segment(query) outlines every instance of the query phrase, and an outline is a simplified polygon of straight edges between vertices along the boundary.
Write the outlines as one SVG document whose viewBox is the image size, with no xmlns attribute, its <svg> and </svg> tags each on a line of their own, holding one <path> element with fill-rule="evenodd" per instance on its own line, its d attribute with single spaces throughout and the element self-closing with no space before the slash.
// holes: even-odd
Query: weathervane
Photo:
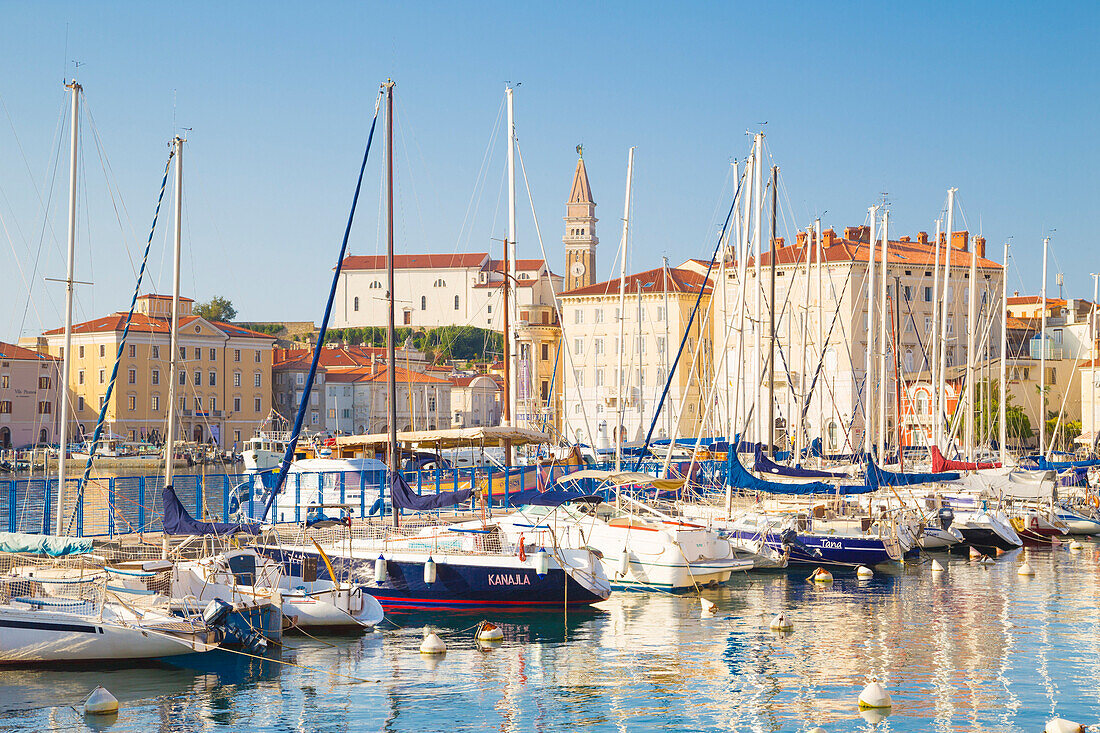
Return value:
<svg viewBox="0 0 1100 733">
<path fill-rule="evenodd" d="M 579 157 L 583 158 L 583 145 L 579 143 L 576 147 L 576 153 L 577 151 Z"/>
</svg>

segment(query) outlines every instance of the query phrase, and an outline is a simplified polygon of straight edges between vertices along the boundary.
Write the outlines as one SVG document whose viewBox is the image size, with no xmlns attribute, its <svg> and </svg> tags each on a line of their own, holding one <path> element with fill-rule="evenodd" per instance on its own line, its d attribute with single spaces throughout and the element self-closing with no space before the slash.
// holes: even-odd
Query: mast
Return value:
<svg viewBox="0 0 1100 733">
<path fill-rule="evenodd" d="M 176 377 L 179 356 L 178 343 L 180 273 L 183 193 L 183 146 L 184 140 L 177 135 L 173 140 L 175 160 L 173 253 L 173 284 L 170 335 L 170 345 L 165 446 L 165 485 L 171 487 L 173 479 L 173 464 L 176 421 Z"/>
<path fill-rule="evenodd" d="M 866 337 L 865 358 L 864 408 L 865 418 L 864 453 L 871 454 L 873 447 L 874 409 L 873 401 L 874 389 L 874 369 L 873 352 L 875 325 L 874 316 L 875 252 L 878 206 L 870 206 L 869 211 L 870 216 L 869 249 L 867 284 Z"/>
<path fill-rule="evenodd" d="M 386 139 L 387 225 L 387 289 L 388 315 L 386 339 L 387 359 L 387 372 L 389 440 L 389 469 L 396 474 L 400 469 L 400 460 L 397 441 L 397 426 L 395 358 L 395 308 L 394 241 L 393 120 L 393 89 L 395 84 L 390 78 L 384 85 L 386 96 Z M 399 525 L 399 512 L 395 506 L 392 510 L 394 527 Z"/>
<path fill-rule="evenodd" d="M 904 464 L 902 442 L 902 418 L 901 405 L 902 383 L 901 363 L 899 353 L 900 325 L 900 276 L 894 276 L 895 283 L 893 302 L 893 348 L 895 381 L 895 432 L 897 439 L 897 446 L 899 462 L 899 471 L 904 471 Z"/>
<path fill-rule="evenodd" d="M 78 159 L 79 121 L 79 97 L 82 87 L 74 80 L 66 86 L 71 94 L 70 184 L 69 188 L 65 311 L 65 324 L 61 371 L 58 381 L 58 393 L 60 397 L 60 412 L 57 503 L 55 513 L 58 536 L 64 532 L 63 518 L 64 514 L 65 464 L 68 442 L 69 419 L 68 414 L 68 386 L 71 358 L 72 324 L 74 289 Z"/>
<path fill-rule="evenodd" d="M 503 342 L 503 370 L 504 388 L 502 392 L 502 423 L 507 426 L 512 426 L 513 404 L 510 386 L 512 381 L 511 364 L 511 345 L 509 336 L 510 324 L 508 267 L 510 263 L 509 252 L 509 240 L 505 239 L 503 243 L 503 256 L 502 269 L 503 273 L 502 294 L 503 324 L 504 337 Z M 504 443 L 506 467 L 510 467 L 512 463 L 512 445 L 510 440 L 505 439 Z"/>
<path fill-rule="evenodd" d="M 753 358 L 757 361 L 755 365 L 750 364 L 754 375 L 755 393 L 753 410 L 755 411 L 754 420 L 756 427 L 755 441 L 761 441 L 765 434 L 762 427 L 761 400 L 761 375 L 759 371 L 762 353 L 761 335 L 762 311 L 761 294 L 761 279 L 762 275 L 761 264 L 761 215 L 763 207 L 762 200 L 762 133 L 757 133 L 754 140 L 754 191 L 752 213 L 754 220 L 753 240 L 754 252 L 754 338 Z"/>
<path fill-rule="evenodd" d="M 802 458 L 802 454 L 804 423 L 804 416 L 808 408 L 806 388 L 807 381 L 808 337 L 809 306 L 810 302 L 809 298 L 811 278 L 811 257 L 813 246 L 813 230 L 808 225 L 806 232 L 805 263 L 806 261 L 801 330 L 801 365 L 800 369 L 797 426 L 795 444 L 795 465 L 800 465 Z"/>
<path fill-rule="evenodd" d="M 505 280 L 504 289 L 507 293 L 509 278 L 514 284 L 517 278 L 516 267 L 516 197 L 515 174 L 515 129 L 513 88 L 509 85 L 506 89 L 508 135 L 507 165 L 508 173 L 508 236 L 504 246 L 506 251 L 504 273 Z M 509 424 L 516 425 L 515 414 L 518 410 L 518 396 L 516 380 L 506 378 L 505 385 L 509 393 L 509 404 L 513 412 L 509 416 Z M 504 338 L 506 342 L 513 342 L 515 335 L 506 324 Z M 507 354 L 514 360 L 518 351 L 513 343 L 509 343 Z M 514 319 L 509 317 L 509 301 L 504 301 L 506 323 L 514 323 Z M 512 449 L 510 441 L 507 446 L 506 464 L 510 466 L 512 462 Z M 511 365 L 506 358 L 507 373 L 512 375 Z M 510 307 L 517 305 L 513 302 Z"/>
<path fill-rule="evenodd" d="M 948 196 L 947 230 L 945 236 L 945 247 L 943 289 L 944 295 L 942 304 L 940 358 L 940 364 L 937 389 L 941 404 L 941 409 L 934 415 L 939 435 L 945 440 L 937 441 L 937 446 L 946 450 L 946 433 L 944 429 L 943 417 L 946 407 L 945 391 L 947 359 L 947 330 L 948 314 L 951 309 L 951 299 L 955 294 L 951 287 L 950 281 L 952 254 L 952 243 L 954 196 L 957 189 L 949 188 Z"/>
<path fill-rule="evenodd" d="M 968 292 L 967 345 L 966 380 L 965 379 L 966 396 L 965 435 L 967 460 L 973 460 L 975 448 L 975 421 L 974 417 L 975 381 L 977 370 L 974 359 L 975 333 L 978 329 L 977 318 L 977 291 L 976 287 L 977 271 L 977 252 L 975 247 L 971 247 Z"/>
<path fill-rule="evenodd" d="M 938 357 L 939 353 L 938 324 L 942 313 L 939 294 L 940 270 L 940 250 L 941 218 L 937 218 L 934 245 L 935 250 L 934 256 L 931 335 L 931 349 L 929 369 L 931 396 L 930 414 L 938 417 L 940 395 L 937 389 L 939 365 Z M 934 416 L 931 427 L 932 432 L 931 443 L 939 445 L 939 418 Z"/>
<path fill-rule="evenodd" d="M 1047 453 L 1045 440 L 1046 434 L 1046 392 L 1045 373 L 1047 306 L 1047 262 L 1050 237 L 1048 236 L 1043 238 L 1043 257 L 1041 297 L 1040 362 L 1040 413 L 1039 417 L 1040 431 L 1039 451 L 1041 456 L 1045 457 Z"/>
<path fill-rule="evenodd" d="M 623 410 L 623 385 L 625 381 L 623 371 L 623 353 L 625 349 L 625 284 L 631 195 L 633 161 L 635 148 L 631 147 L 628 152 L 628 163 L 621 246 L 619 301 L 619 339 L 616 396 L 616 425 L 614 431 L 616 437 L 615 458 L 616 472 L 621 471 Z"/>
<path fill-rule="evenodd" d="M 777 251 L 776 242 L 777 188 L 777 166 L 773 165 L 771 169 L 771 232 L 770 245 L 769 324 L 769 351 L 767 363 L 768 375 L 768 422 L 766 435 L 767 439 L 767 449 L 769 458 L 774 457 L 774 448 L 775 402 L 774 398 L 775 380 L 775 368 L 774 364 L 776 333 L 775 314 L 775 293 L 777 264 L 776 259 Z"/>
<path fill-rule="evenodd" d="M 889 209 L 884 207 L 881 234 L 882 238 L 881 253 L 881 281 L 879 302 L 880 306 L 880 319 L 878 339 L 879 360 L 878 371 L 879 376 L 878 383 L 879 394 L 878 399 L 878 429 L 877 442 L 879 459 L 885 462 L 886 458 L 885 450 L 887 443 L 887 362 L 886 357 L 887 341 L 888 301 L 887 295 L 888 261 L 888 241 Z"/>
<path fill-rule="evenodd" d="M 669 309 L 669 274 L 668 257 L 662 257 L 662 274 L 664 286 L 664 322 L 665 332 L 664 347 L 662 355 L 666 379 L 671 379 L 671 368 L 669 355 L 670 337 L 670 323 L 671 315 Z M 665 433 L 671 439 L 671 410 L 665 410 Z"/>
<path fill-rule="evenodd" d="M 1090 321 L 1091 355 L 1092 368 L 1090 372 L 1091 381 L 1090 404 L 1090 420 L 1093 430 L 1093 448 L 1095 453 L 1097 427 L 1096 422 L 1096 399 L 1097 393 L 1096 388 L 1097 348 L 1097 300 L 1100 295 L 1100 274 L 1093 273 L 1094 283 L 1094 289 L 1093 306 Z"/>
<path fill-rule="evenodd" d="M 816 242 L 817 272 L 817 340 L 819 355 L 818 368 L 823 370 L 826 353 L 826 348 L 824 332 L 823 280 L 824 272 L 824 255 L 821 237 L 821 225 L 820 218 L 816 218 L 814 224 L 814 235 Z M 824 424 L 825 404 L 823 390 L 818 396 L 818 434 L 825 449 L 823 437 L 825 433 Z"/>
</svg>

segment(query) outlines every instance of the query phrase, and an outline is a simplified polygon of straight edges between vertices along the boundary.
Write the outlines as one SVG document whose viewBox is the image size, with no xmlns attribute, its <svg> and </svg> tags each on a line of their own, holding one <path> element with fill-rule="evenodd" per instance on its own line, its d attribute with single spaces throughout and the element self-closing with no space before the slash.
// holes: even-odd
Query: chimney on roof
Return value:
<svg viewBox="0 0 1100 733">
<path fill-rule="evenodd" d="M 835 238 L 835 231 L 831 228 L 823 231 L 822 234 L 822 243 L 823 247 L 827 248 L 833 246 Z"/>
<path fill-rule="evenodd" d="M 946 240 L 946 233 L 940 231 L 938 239 L 938 244 L 939 246 L 943 246 L 945 244 Z"/>
<path fill-rule="evenodd" d="M 951 244 L 952 248 L 963 252 L 968 252 L 969 233 L 966 230 L 953 232 L 951 238 Z"/>
<path fill-rule="evenodd" d="M 1013 297 L 1017 297 L 1019 296 L 1019 292 L 1018 290 L 1014 290 Z"/>
<path fill-rule="evenodd" d="M 986 254 L 986 239 L 981 236 L 976 236 L 974 239 L 974 250 L 978 258 L 985 258 Z"/>
<path fill-rule="evenodd" d="M 909 235 L 905 235 L 900 237 L 899 237 L 898 241 L 901 242 L 907 242 L 905 243 L 911 242 L 911 239 Z"/>
<path fill-rule="evenodd" d="M 775 239 L 776 249 L 781 249 L 786 246 L 784 237 L 778 237 Z"/>
<path fill-rule="evenodd" d="M 919 244 L 927 246 L 929 242 L 929 237 L 928 233 L 924 231 L 919 231 L 917 237 L 917 241 Z"/>
<path fill-rule="evenodd" d="M 869 240 L 870 232 L 869 227 L 863 225 L 856 227 L 845 227 L 844 234 L 844 239 L 851 241 L 864 241 L 865 238 Z"/>
<path fill-rule="evenodd" d="M 806 245 L 807 240 L 806 232 L 799 231 L 796 236 L 796 245 L 801 247 Z"/>
</svg>

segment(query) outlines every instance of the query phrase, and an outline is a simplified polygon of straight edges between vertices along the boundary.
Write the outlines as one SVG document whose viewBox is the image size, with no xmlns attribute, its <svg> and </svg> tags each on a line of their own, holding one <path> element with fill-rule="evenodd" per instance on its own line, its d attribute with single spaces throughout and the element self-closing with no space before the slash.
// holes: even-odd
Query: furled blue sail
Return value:
<svg viewBox="0 0 1100 733">
<path fill-rule="evenodd" d="M 473 489 L 463 489 L 449 492 L 433 493 L 421 495 L 414 492 L 402 475 L 397 472 L 390 472 L 391 477 L 390 486 L 391 501 L 395 509 L 406 509 L 416 511 L 425 511 L 454 506 L 468 502 L 473 494 Z"/>
<path fill-rule="evenodd" d="M 1094 459 L 1075 461 L 1051 461 L 1044 456 L 1036 455 L 1031 455 L 1020 459 L 1021 466 L 1033 470 L 1064 470 L 1074 468 L 1091 467 L 1100 465 L 1100 460 Z"/>
<path fill-rule="evenodd" d="M 860 462 L 864 460 L 864 454 L 860 453 L 824 454 L 823 450 L 821 438 L 816 438 L 811 441 L 810 450 L 812 456 L 832 461 L 843 462 Z"/>
<path fill-rule="evenodd" d="M 868 457 L 866 464 L 866 484 L 877 488 L 881 486 L 909 486 L 941 481 L 952 481 L 960 478 L 960 474 L 956 472 L 926 473 L 898 473 L 887 471 L 876 465 L 872 459 Z"/>
<path fill-rule="evenodd" d="M 781 465 L 774 462 L 765 455 L 762 448 L 758 446 L 755 452 L 755 462 L 754 467 L 757 472 L 774 475 L 798 478 L 820 478 L 831 479 L 846 478 L 846 474 L 833 472 L 813 470 Z"/>
<path fill-rule="evenodd" d="M 530 489 L 510 494 L 507 503 L 513 507 L 528 505 L 555 507 L 568 502 L 579 501 L 597 503 L 604 500 L 601 496 L 581 491 L 573 491 L 562 489 L 554 489 L 546 491 L 540 491 L 536 489 Z"/>
<path fill-rule="evenodd" d="M 226 535 L 240 532 L 254 534 L 258 533 L 260 529 L 259 524 L 222 523 L 195 520 L 186 509 L 170 484 L 162 490 L 163 526 L 165 533 L 171 535 Z"/>
<path fill-rule="evenodd" d="M 747 471 L 741 463 L 736 453 L 730 452 L 728 460 L 729 471 L 728 482 L 732 487 L 747 490 L 778 494 L 799 495 L 831 493 L 829 494 L 859 494 L 874 491 L 877 487 L 864 484 L 844 484 L 837 486 L 823 482 L 789 483 L 770 482 L 756 477 Z"/>
</svg>

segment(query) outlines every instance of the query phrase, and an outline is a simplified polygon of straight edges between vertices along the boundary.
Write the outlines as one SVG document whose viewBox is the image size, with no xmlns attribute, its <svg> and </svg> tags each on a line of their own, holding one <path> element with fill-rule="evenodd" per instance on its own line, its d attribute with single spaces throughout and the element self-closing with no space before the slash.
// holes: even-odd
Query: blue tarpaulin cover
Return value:
<svg viewBox="0 0 1100 733">
<path fill-rule="evenodd" d="M 584 492 L 563 490 L 550 490 L 542 492 L 536 489 L 530 489 L 514 493 L 509 495 L 507 504 L 511 506 L 536 505 L 541 506 L 556 506 L 573 501 L 582 501 L 597 502 L 602 501 L 602 497 Z"/>
<path fill-rule="evenodd" d="M 166 534 L 173 535 L 205 535 L 210 534 L 223 535 L 241 532 L 255 534 L 259 532 L 260 528 L 258 524 L 223 523 L 200 521 L 193 518 L 183 505 L 171 485 L 167 485 L 162 491 L 163 515 L 163 527 Z"/>
<path fill-rule="evenodd" d="M 1037 455 L 1032 455 L 1021 458 L 1020 462 L 1021 466 L 1035 470 L 1063 470 L 1073 468 L 1091 467 L 1100 465 L 1100 460 L 1094 459 L 1075 461 L 1050 461 L 1046 457 Z"/>
<path fill-rule="evenodd" d="M 423 495 L 417 494 L 409 485 L 400 473 L 391 473 L 390 482 L 390 492 L 392 505 L 399 509 L 405 509 L 415 511 L 426 511 L 446 507 L 455 506 L 469 501 L 473 494 L 473 489 L 463 489 L 458 491 L 427 494 Z"/>
<path fill-rule="evenodd" d="M 866 483 L 875 487 L 882 486 L 905 486 L 916 485 L 940 481 L 952 481 L 960 478 L 960 474 L 956 472 L 924 473 L 898 473 L 887 471 L 877 466 L 869 457 L 866 464 Z"/>
<path fill-rule="evenodd" d="M 44 554 L 53 557 L 89 553 L 92 549 L 92 543 L 91 539 L 7 532 L 0 532 L 0 552 Z"/>
<path fill-rule="evenodd" d="M 869 493 L 878 487 L 859 484 L 852 484 L 836 486 L 823 482 L 789 483 L 770 482 L 756 477 L 749 473 L 740 462 L 736 453 L 729 453 L 729 483 L 736 488 L 779 494 L 801 495 L 830 493 L 851 494 Z"/>
<path fill-rule="evenodd" d="M 755 454 L 755 470 L 762 473 L 799 478 L 824 478 L 828 479 L 839 478 L 846 478 L 846 474 L 831 472 L 805 469 L 777 464 L 764 455 L 763 449 L 758 444 Z"/>
</svg>

